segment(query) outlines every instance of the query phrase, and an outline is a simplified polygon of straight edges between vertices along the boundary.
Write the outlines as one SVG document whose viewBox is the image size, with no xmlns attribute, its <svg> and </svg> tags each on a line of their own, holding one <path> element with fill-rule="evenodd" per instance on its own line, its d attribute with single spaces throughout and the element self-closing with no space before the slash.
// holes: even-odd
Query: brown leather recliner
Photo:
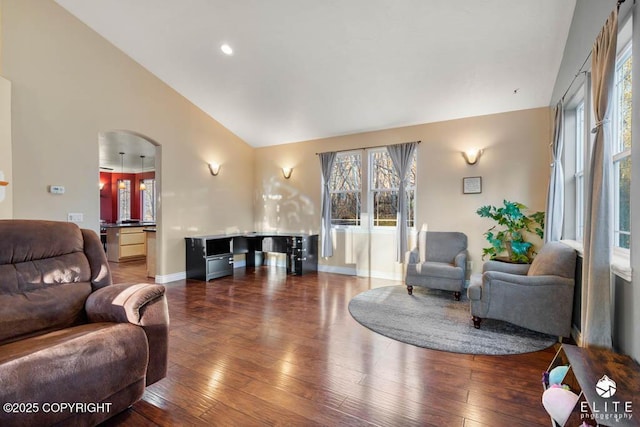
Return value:
<svg viewBox="0 0 640 427">
<path fill-rule="evenodd" d="M 113 285 L 110 271 L 101 242 L 94 231 L 82 229 L 72 223 L 35 220 L 0 220 L 0 388 L 0 425 L 94 425 L 122 411 L 141 398 L 144 387 L 166 377 L 169 315 L 164 286 L 152 284 L 127 284 Z"/>
</svg>

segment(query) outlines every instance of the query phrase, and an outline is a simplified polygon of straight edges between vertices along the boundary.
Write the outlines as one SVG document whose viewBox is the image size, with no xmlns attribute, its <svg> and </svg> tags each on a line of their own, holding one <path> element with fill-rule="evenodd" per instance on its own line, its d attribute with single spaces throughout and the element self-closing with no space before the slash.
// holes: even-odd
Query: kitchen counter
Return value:
<svg viewBox="0 0 640 427">
<path fill-rule="evenodd" d="M 155 227 L 156 225 L 155 223 L 151 222 L 133 222 L 129 223 L 104 223 L 100 224 L 100 227 L 105 229 L 110 228 L 115 228 L 138 227 Z"/>
<path fill-rule="evenodd" d="M 146 235 L 151 233 L 146 233 L 145 230 L 156 225 L 153 223 L 142 224 L 144 223 L 136 223 L 114 224 L 102 224 L 100 227 L 106 231 L 106 237 L 107 259 L 112 262 L 121 262 L 131 260 L 146 258 Z"/>
</svg>

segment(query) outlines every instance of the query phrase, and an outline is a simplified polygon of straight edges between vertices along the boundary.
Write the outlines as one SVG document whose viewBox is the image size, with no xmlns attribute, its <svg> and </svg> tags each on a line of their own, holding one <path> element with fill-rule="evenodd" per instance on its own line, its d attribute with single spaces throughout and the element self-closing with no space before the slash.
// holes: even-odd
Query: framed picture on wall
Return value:
<svg viewBox="0 0 640 427">
<path fill-rule="evenodd" d="M 482 192 L 482 178 L 478 176 L 479 177 L 463 177 L 463 194 L 477 194 Z"/>
</svg>

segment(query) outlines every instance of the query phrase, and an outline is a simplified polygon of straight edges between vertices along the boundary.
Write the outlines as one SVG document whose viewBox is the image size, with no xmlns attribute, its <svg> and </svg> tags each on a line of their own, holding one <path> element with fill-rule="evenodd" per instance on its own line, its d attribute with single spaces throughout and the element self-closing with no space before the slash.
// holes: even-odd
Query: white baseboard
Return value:
<svg viewBox="0 0 640 427">
<path fill-rule="evenodd" d="M 368 275 L 366 274 L 358 274 L 361 276 L 381 279 L 397 281 L 403 281 L 402 273 L 398 272 L 399 273 L 391 273 L 383 271 L 370 271 Z M 367 272 L 363 272 L 361 273 L 365 273 Z"/>
<path fill-rule="evenodd" d="M 182 271 L 182 272 L 173 273 L 165 275 L 156 275 L 155 278 L 155 283 L 162 284 L 163 284 L 175 281 L 182 280 L 186 279 L 186 271 Z"/>
<path fill-rule="evenodd" d="M 321 272 L 333 273 L 347 275 L 356 276 L 356 269 L 351 267 L 334 266 L 328 265 L 318 264 L 318 271 Z"/>
<path fill-rule="evenodd" d="M 399 281 L 403 281 L 402 273 L 391 273 L 384 271 L 377 271 L 373 270 L 369 271 L 365 270 L 358 270 L 352 267 L 335 266 L 319 264 L 318 267 L 318 271 L 321 272 L 333 273 L 354 276 L 367 277 L 390 280 Z"/>
</svg>

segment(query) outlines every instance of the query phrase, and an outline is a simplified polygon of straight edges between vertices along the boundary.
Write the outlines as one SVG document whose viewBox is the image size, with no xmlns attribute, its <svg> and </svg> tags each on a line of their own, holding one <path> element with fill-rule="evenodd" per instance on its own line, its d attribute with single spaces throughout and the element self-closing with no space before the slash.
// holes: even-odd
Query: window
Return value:
<svg viewBox="0 0 640 427">
<path fill-rule="evenodd" d="M 156 213 L 155 190 L 155 179 L 143 179 L 142 182 L 146 188 L 143 190 L 141 190 L 141 203 L 142 209 L 141 216 L 141 220 L 145 222 L 156 222 Z"/>
<path fill-rule="evenodd" d="M 122 221 L 131 219 L 131 181 L 126 179 L 118 180 L 118 221 Z M 122 183 L 124 188 L 120 188 Z"/>
<path fill-rule="evenodd" d="M 332 206 L 331 218 L 332 225 L 353 226 L 357 226 L 361 225 L 361 178 L 362 174 L 361 153 L 345 153 L 337 153 L 329 183 Z"/>
<path fill-rule="evenodd" d="M 583 241 L 584 227 L 584 169 L 585 147 L 585 119 L 584 102 L 581 102 L 576 108 L 576 117 L 575 140 L 576 144 L 575 155 L 575 196 L 576 236 L 576 240 Z"/>
<path fill-rule="evenodd" d="M 629 44 L 620 53 L 616 62 L 613 117 L 613 139 L 612 150 L 614 185 L 613 201 L 614 205 L 614 244 L 615 248 L 629 249 L 631 240 L 630 231 L 630 199 L 631 169 L 631 131 L 632 109 L 632 66 L 631 45 Z"/>
<path fill-rule="evenodd" d="M 337 153 L 330 178 L 329 187 L 332 204 L 331 221 L 333 226 L 363 226 L 367 228 L 374 227 L 396 227 L 397 221 L 399 179 L 386 148 L 376 148 L 367 150 L 369 160 L 363 165 L 361 151 L 342 152 Z M 417 155 L 414 154 L 407 187 L 408 220 L 407 225 L 413 228 L 415 219 L 415 206 L 416 172 Z M 363 224 L 362 220 L 363 204 L 364 210 L 372 220 Z M 363 173 L 368 173 L 369 179 L 363 181 Z"/>
<path fill-rule="evenodd" d="M 369 195 L 369 206 L 374 227 L 383 226 L 396 226 L 397 220 L 399 176 L 396 172 L 391 159 L 386 149 L 377 149 L 369 151 L 370 166 Z M 413 228 L 415 215 L 416 158 L 415 152 L 408 179 L 407 190 L 408 219 L 407 225 Z"/>
</svg>

